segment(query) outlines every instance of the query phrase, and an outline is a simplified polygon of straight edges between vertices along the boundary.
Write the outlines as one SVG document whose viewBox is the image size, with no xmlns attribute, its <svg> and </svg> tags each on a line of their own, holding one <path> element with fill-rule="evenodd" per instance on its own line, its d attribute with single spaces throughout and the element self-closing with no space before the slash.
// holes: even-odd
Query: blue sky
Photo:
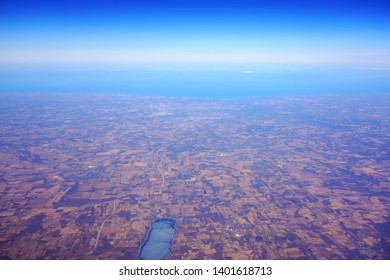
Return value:
<svg viewBox="0 0 390 280">
<path fill-rule="evenodd" d="M 154 1 L 150 0 L 134 1 L 40 1 L 0 0 L 0 92 L 115 92 L 148 95 L 160 95 L 226 98 L 286 94 L 390 93 L 390 1 L 307 1 L 303 0 L 279 1 L 218 1 Z"/>
<path fill-rule="evenodd" d="M 97 67 L 114 69 L 121 68 L 154 67 L 163 69 L 165 67 L 195 67 L 200 64 L 218 68 L 229 64 L 252 65 L 278 64 L 337 65 L 383 69 L 390 69 L 390 6 L 388 1 L 285 1 L 207 1 L 65 1 L 61 3 L 54 1 L 34 1 L 2 0 L 0 6 L 0 67 L 4 69 L 36 69 Z"/>
</svg>

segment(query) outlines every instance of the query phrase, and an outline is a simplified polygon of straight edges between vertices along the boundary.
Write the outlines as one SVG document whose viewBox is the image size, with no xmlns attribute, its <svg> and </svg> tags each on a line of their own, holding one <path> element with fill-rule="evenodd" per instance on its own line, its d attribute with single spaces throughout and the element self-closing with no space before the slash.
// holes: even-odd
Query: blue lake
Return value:
<svg viewBox="0 0 390 280">
<path fill-rule="evenodd" d="M 170 253 L 170 249 L 171 245 L 175 232 L 175 221 L 171 219 L 160 219 L 162 220 L 157 220 L 152 223 L 147 239 L 142 247 L 138 258 L 146 260 L 162 260 Z"/>
<path fill-rule="evenodd" d="M 213 71 L 118 71 L 114 72 L 99 70 L 61 71 L 0 71 L 0 92 L 56 93 L 60 92 L 67 93 L 127 93 L 137 95 L 182 97 L 193 98 L 206 98 L 227 99 L 245 97 L 255 97 L 283 95 L 331 94 L 384 93 L 390 93 L 390 71 L 382 71 L 367 69 L 340 69 L 302 69 L 298 71 L 253 72 Z"/>
</svg>

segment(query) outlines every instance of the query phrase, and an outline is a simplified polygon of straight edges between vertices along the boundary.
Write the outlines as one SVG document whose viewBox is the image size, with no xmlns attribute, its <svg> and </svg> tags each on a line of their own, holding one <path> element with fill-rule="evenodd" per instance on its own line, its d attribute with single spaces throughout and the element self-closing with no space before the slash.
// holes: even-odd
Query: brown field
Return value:
<svg viewBox="0 0 390 280">
<path fill-rule="evenodd" d="M 176 233 L 167 259 L 390 259 L 390 96 L 329 96 L 287 97 L 227 101 L 199 100 L 118 95 L 68 95 L 64 94 L 8 95 L 2 94 L 0 100 L 0 259 L 136 259 L 152 222 L 160 218 L 176 219 Z"/>
</svg>

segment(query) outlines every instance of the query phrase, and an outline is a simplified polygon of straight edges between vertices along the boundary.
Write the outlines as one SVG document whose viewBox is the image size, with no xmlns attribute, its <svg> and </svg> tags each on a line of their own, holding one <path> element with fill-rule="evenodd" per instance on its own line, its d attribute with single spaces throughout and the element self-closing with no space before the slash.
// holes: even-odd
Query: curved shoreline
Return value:
<svg viewBox="0 0 390 280">
<path fill-rule="evenodd" d="M 160 219 L 155 221 L 151 223 L 151 228 L 148 233 L 148 237 L 142 246 L 139 254 L 138 259 L 153 260 L 162 260 L 170 253 L 171 249 L 170 249 L 173 238 L 175 234 L 175 227 L 176 221 L 172 219 Z"/>
</svg>

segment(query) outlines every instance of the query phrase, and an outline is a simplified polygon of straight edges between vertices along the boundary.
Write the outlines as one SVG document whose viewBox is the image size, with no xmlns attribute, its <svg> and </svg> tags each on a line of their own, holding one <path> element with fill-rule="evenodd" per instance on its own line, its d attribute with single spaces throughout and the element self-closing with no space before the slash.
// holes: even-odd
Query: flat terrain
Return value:
<svg viewBox="0 0 390 280">
<path fill-rule="evenodd" d="M 128 95 L 2 94 L 0 98 L 0 259 L 136 259 L 154 219 L 169 218 L 176 220 L 176 232 L 168 259 L 390 259 L 390 95 L 366 96 L 362 95 L 287 97 L 223 101 L 146 97 L 137 97 Z"/>
</svg>

